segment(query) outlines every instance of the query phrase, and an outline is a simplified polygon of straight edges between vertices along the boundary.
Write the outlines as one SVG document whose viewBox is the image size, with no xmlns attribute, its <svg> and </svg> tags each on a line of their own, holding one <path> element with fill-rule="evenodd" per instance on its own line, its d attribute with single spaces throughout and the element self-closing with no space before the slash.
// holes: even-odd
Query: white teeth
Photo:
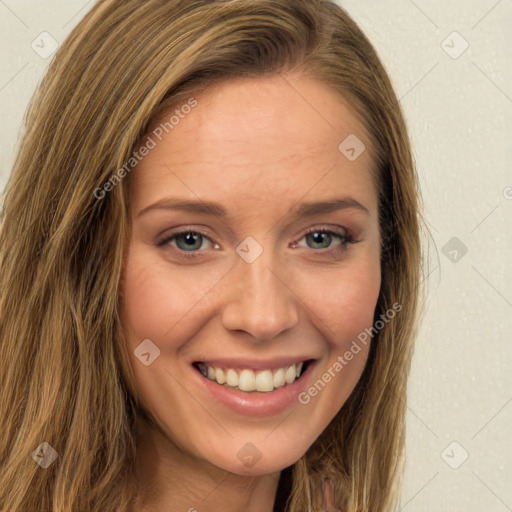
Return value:
<svg viewBox="0 0 512 512">
<path fill-rule="evenodd" d="M 285 373 L 285 382 L 289 384 L 293 383 L 296 378 L 296 369 L 295 365 L 290 365 L 287 369 Z"/>
<path fill-rule="evenodd" d="M 232 387 L 236 387 L 239 383 L 239 379 L 238 375 L 235 370 L 231 369 L 228 369 L 226 373 L 226 382 L 228 386 Z"/>
<path fill-rule="evenodd" d="M 272 390 L 274 389 L 272 372 L 269 370 L 265 370 L 258 373 L 256 377 L 256 390 L 262 392 L 274 391 Z"/>
<path fill-rule="evenodd" d="M 281 368 L 274 373 L 273 380 L 273 384 L 275 388 L 277 388 L 282 387 L 285 383 L 285 375 L 284 370 Z"/>
<path fill-rule="evenodd" d="M 238 373 L 234 368 L 224 369 L 217 367 L 213 367 L 205 363 L 199 363 L 198 368 L 203 375 L 209 379 L 215 381 L 220 384 L 246 392 L 258 391 L 259 392 L 270 392 L 281 387 L 288 384 L 292 384 L 299 377 L 303 367 L 303 362 L 299 362 L 273 371 L 269 369 L 260 370 L 255 372 L 251 369 L 243 369 Z"/>
<path fill-rule="evenodd" d="M 243 369 L 240 374 L 238 386 L 240 390 L 248 392 L 256 390 L 256 379 L 255 375 L 253 371 L 248 369 Z"/>
<path fill-rule="evenodd" d="M 226 380 L 225 377 L 224 371 L 220 368 L 215 368 L 215 380 L 220 384 L 224 384 Z"/>
</svg>

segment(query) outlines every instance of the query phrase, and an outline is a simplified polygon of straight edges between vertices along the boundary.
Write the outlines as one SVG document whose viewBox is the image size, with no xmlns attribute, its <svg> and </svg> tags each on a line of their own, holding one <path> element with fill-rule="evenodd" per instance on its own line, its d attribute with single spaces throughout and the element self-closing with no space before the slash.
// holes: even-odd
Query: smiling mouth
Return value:
<svg viewBox="0 0 512 512">
<path fill-rule="evenodd" d="M 205 362 L 199 362 L 193 363 L 193 366 L 206 378 L 224 386 L 244 392 L 271 392 L 275 390 L 294 383 L 303 375 L 309 364 L 314 360 L 310 359 L 298 363 L 287 365 L 274 369 L 265 369 L 255 370 L 248 368 L 238 369 L 213 366 Z"/>
</svg>

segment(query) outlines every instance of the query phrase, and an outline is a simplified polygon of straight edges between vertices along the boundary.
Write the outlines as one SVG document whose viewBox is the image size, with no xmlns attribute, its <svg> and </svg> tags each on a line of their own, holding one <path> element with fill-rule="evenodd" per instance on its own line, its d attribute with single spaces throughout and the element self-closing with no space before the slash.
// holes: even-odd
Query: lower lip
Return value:
<svg viewBox="0 0 512 512">
<path fill-rule="evenodd" d="M 213 399 L 219 403 L 242 415 L 254 417 L 262 417 L 271 416 L 285 410 L 298 402 L 298 396 L 306 387 L 315 365 L 315 361 L 310 361 L 304 373 L 296 380 L 291 384 L 287 384 L 282 387 L 270 392 L 245 392 L 219 384 L 203 375 L 194 367 L 193 370 L 199 380 L 200 384 Z"/>
</svg>

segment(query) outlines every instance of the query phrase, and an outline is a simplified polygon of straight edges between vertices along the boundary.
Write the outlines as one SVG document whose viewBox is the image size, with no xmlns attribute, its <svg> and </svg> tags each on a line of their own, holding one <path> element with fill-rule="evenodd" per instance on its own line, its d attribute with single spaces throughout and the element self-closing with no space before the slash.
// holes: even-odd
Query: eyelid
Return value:
<svg viewBox="0 0 512 512">
<path fill-rule="evenodd" d="M 332 232 L 340 236 L 344 236 L 348 238 L 352 238 L 350 232 L 348 229 L 341 226 L 333 225 L 320 224 L 306 229 L 301 236 L 302 237 L 315 232 Z"/>
</svg>

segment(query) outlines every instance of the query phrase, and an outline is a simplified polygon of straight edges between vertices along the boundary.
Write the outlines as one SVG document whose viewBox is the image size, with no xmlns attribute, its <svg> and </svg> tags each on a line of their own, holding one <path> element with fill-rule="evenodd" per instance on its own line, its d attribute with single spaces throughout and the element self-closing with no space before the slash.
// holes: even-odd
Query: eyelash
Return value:
<svg viewBox="0 0 512 512">
<path fill-rule="evenodd" d="M 309 228 L 302 236 L 299 241 L 308 235 L 313 233 L 317 233 L 333 235 L 341 240 L 341 243 L 334 248 L 320 249 L 310 249 L 313 251 L 322 253 L 335 258 L 344 253 L 348 245 L 359 243 L 351 235 L 345 232 L 344 233 L 325 228 Z M 188 234 L 195 235 L 200 235 L 206 238 L 215 244 L 206 233 L 196 229 L 185 229 L 167 235 L 162 239 L 156 242 L 157 247 L 163 247 L 179 236 Z M 186 251 L 176 248 L 178 251 L 186 257 L 191 258 L 197 257 L 202 251 Z M 295 248 L 297 246 L 297 242 L 293 242 Z"/>
</svg>

